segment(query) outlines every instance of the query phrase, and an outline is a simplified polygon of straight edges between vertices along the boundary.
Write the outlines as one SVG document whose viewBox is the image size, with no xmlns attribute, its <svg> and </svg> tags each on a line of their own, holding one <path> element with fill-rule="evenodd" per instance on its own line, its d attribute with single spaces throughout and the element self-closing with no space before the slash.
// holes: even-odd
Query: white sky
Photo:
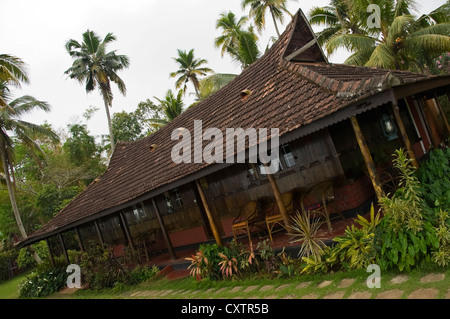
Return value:
<svg viewBox="0 0 450 319">
<path fill-rule="evenodd" d="M 49 122 L 57 130 L 66 128 L 67 124 L 85 121 L 82 114 L 90 104 L 100 109 L 87 124 L 91 134 L 98 135 L 108 133 L 105 111 L 102 100 L 97 90 L 87 95 L 84 86 L 64 75 L 64 71 L 70 67 L 73 61 L 64 48 L 66 41 L 70 39 L 82 40 L 81 35 L 88 29 L 95 31 L 103 38 L 108 32 L 114 33 L 118 40 L 109 46 L 108 50 L 117 49 L 117 53 L 127 55 L 130 59 L 130 67 L 119 74 L 127 85 L 127 94 L 125 98 L 113 87 L 114 98 L 112 112 L 133 111 L 139 102 L 149 98 L 155 102 L 154 95 L 162 99 L 168 89 L 174 90 L 174 79 L 169 78 L 169 73 L 177 69 L 176 63 L 171 59 L 177 55 L 177 49 L 187 50 L 194 48 L 195 57 L 207 59 L 209 67 L 217 73 L 239 73 L 241 68 L 226 56 L 222 58 L 219 49 L 215 48 L 213 42 L 220 32 L 214 28 L 220 13 L 231 11 L 239 17 L 249 12 L 241 9 L 241 0 L 127 0 L 79 0 L 75 1 L 59 0 L 0 0 L 1 15 L 0 22 L 0 53 L 15 55 L 28 64 L 31 83 L 23 86 L 20 91 L 13 91 L 16 97 L 27 94 L 50 103 L 52 109 L 50 113 L 35 112 L 23 119 L 38 124 Z M 288 3 L 288 10 L 294 14 L 300 7 L 306 15 L 312 6 L 326 6 L 330 0 L 302 0 Z M 271 18 L 267 16 L 266 29 L 260 37 L 260 49 L 264 50 L 270 37 L 276 35 Z M 420 1 L 420 13 L 427 13 L 444 4 L 445 0 Z M 330 62 L 339 63 L 343 62 L 347 56 L 344 51 L 329 58 Z M 194 100 L 187 92 L 186 105 Z M 287 17 L 284 25 L 279 27 L 281 33 L 289 21 Z"/>
</svg>

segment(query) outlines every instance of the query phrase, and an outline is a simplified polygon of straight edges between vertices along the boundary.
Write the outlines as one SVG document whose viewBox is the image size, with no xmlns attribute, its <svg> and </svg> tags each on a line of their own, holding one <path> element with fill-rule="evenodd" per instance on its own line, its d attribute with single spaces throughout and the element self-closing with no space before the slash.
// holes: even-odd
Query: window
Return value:
<svg viewBox="0 0 450 319">
<path fill-rule="evenodd" d="M 291 167 L 295 166 L 296 162 L 295 161 L 295 157 L 291 151 L 289 144 L 285 144 L 281 146 L 281 152 L 283 156 L 285 163 L 287 167 Z"/>
<path fill-rule="evenodd" d="M 173 213 L 174 211 L 174 207 L 172 203 L 172 201 L 168 192 L 164 193 L 164 200 L 168 213 Z"/>
<path fill-rule="evenodd" d="M 144 210 L 141 205 L 137 206 L 133 206 L 132 211 L 134 218 L 137 221 L 143 219 L 147 216 L 145 211 Z"/>
<path fill-rule="evenodd" d="M 183 206 L 183 202 L 178 190 L 179 189 L 175 189 L 171 191 L 173 192 L 172 193 L 176 206 L 179 207 Z"/>
<path fill-rule="evenodd" d="M 173 189 L 172 191 L 164 193 L 164 200 L 168 213 L 172 213 L 176 210 L 174 209 L 177 208 L 182 207 L 184 203 L 183 202 L 182 198 L 178 189 Z"/>
</svg>

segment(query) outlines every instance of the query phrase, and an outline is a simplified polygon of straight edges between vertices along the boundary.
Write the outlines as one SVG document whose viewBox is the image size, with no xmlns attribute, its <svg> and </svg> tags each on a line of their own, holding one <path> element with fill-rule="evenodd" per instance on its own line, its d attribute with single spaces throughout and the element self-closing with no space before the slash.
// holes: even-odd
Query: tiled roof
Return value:
<svg viewBox="0 0 450 319">
<path fill-rule="evenodd" d="M 302 12 L 299 11 L 279 39 L 259 60 L 248 67 L 234 80 L 209 98 L 192 107 L 161 129 L 149 136 L 133 142 L 118 142 L 107 171 L 92 183 L 49 222 L 26 239 L 22 244 L 28 244 L 67 229 L 88 220 L 116 210 L 130 202 L 200 171 L 208 166 L 221 164 L 175 164 L 171 159 L 171 149 L 178 141 L 171 141 L 171 134 L 176 128 L 184 127 L 193 133 L 193 120 L 203 120 L 203 129 L 214 127 L 225 132 L 225 128 L 279 128 L 280 136 L 310 124 L 350 105 L 357 96 L 376 94 L 390 85 L 411 82 L 425 79 L 423 75 L 407 72 L 389 71 L 363 67 L 328 64 L 317 42 L 288 62 L 285 58 L 306 44 L 314 40 L 314 36 Z M 242 100 L 241 95 L 242 90 L 248 90 L 252 93 Z"/>
</svg>

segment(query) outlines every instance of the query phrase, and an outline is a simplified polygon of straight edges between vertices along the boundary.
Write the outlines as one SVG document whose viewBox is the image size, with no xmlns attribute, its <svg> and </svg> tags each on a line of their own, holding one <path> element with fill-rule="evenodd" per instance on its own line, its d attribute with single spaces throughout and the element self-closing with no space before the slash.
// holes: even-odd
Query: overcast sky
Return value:
<svg viewBox="0 0 450 319">
<path fill-rule="evenodd" d="M 67 40 L 72 39 L 82 41 L 81 35 L 88 29 L 95 31 L 103 38 L 109 31 L 116 35 L 117 41 L 109 46 L 108 50 L 116 49 L 118 54 L 127 55 L 130 59 L 130 67 L 119 74 L 127 85 L 127 97 L 121 96 L 113 86 L 114 98 L 112 112 L 133 111 L 139 102 L 149 98 L 155 102 L 154 96 L 163 98 L 168 89 L 174 89 L 174 79 L 169 78 L 169 73 L 177 69 L 176 63 L 171 59 L 177 55 L 177 49 L 187 50 L 194 48 L 196 57 L 207 59 L 209 67 L 217 73 L 240 73 L 240 67 L 227 57 L 221 57 L 219 49 L 215 48 L 213 42 L 220 32 L 214 28 L 220 13 L 231 11 L 240 16 L 246 14 L 241 7 L 241 0 L 127 0 L 79 0 L 75 1 L 49 0 L 0 0 L 1 13 L 0 24 L 0 53 L 15 55 L 27 63 L 31 82 L 19 91 L 13 91 L 16 97 L 27 94 L 50 103 L 52 109 L 50 113 L 36 112 L 23 119 L 39 124 L 49 122 L 56 129 L 66 129 L 68 124 L 85 122 L 82 113 L 91 105 L 99 108 L 94 117 L 87 122 L 90 132 L 95 135 L 108 133 L 105 111 L 102 100 L 97 90 L 87 95 L 84 87 L 74 80 L 68 79 L 64 73 L 73 62 L 64 47 Z M 312 6 L 326 6 L 330 0 L 305 0 L 289 3 L 288 10 L 294 14 L 300 7 L 306 14 Z M 276 34 L 271 20 L 268 16 L 266 29 L 260 37 L 260 49 L 265 48 L 270 37 Z M 420 13 L 427 13 L 444 4 L 445 0 L 420 1 Z M 342 52 L 329 58 L 330 62 L 339 63 L 343 62 L 347 55 Z M 186 100 L 187 105 L 194 99 L 191 95 Z M 284 30 L 289 18 L 279 30 Z"/>
</svg>

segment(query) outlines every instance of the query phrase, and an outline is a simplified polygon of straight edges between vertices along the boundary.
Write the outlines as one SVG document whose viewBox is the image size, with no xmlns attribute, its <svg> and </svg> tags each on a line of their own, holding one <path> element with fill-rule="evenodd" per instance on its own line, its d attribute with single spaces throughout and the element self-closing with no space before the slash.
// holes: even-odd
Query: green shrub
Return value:
<svg viewBox="0 0 450 319">
<path fill-rule="evenodd" d="M 443 227 L 439 230 L 437 226 L 438 222 L 435 204 L 440 203 L 444 204 L 445 194 L 449 189 L 450 184 L 445 184 L 446 177 L 439 172 L 440 168 L 443 172 L 448 169 L 447 151 L 437 150 L 431 152 L 429 161 L 423 164 L 420 170 L 416 172 L 411 164 L 411 160 L 407 158 L 406 153 L 401 150 L 396 151 L 397 155 L 393 165 L 401 171 L 400 189 L 390 198 L 386 197 L 381 200 L 381 205 L 385 215 L 377 231 L 378 244 L 380 248 L 377 258 L 377 262 L 382 269 L 395 268 L 401 271 L 409 271 L 424 261 L 430 261 L 433 254 L 435 262 L 445 263 L 446 250 L 440 246 L 441 242 L 438 236 L 440 230 L 444 232 L 444 238 L 448 228 Z M 436 178 L 445 181 L 438 187 L 444 187 L 438 194 L 437 190 L 432 191 L 436 187 Z M 446 243 L 445 237 L 442 243 Z"/>
<path fill-rule="evenodd" d="M 82 279 L 83 283 L 91 289 L 96 289 L 98 290 L 106 288 L 112 288 L 116 286 L 118 282 L 126 283 L 129 282 L 129 273 L 112 254 L 112 250 L 108 248 L 104 248 L 99 245 L 89 247 L 80 257 L 80 264 Z"/>
<path fill-rule="evenodd" d="M 32 250 L 44 261 L 49 259 L 48 258 L 49 254 L 47 244 L 43 241 L 41 241 L 37 243 L 30 246 L 32 247 L 25 247 L 20 249 L 17 259 L 17 264 L 20 269 L 26 269 L 37 265 L 31 253 L 31 249 Z"/>
<path fill-rule="evenodd" d="M 144 282 L 150 279 L 156 275 L 160 270 L 157 266 L 147 266 L 139 265 L 131 270 L 130 273 L 130 277 L 129 284 L 138 284 L 142 282 Z"/>
<path fill-rule="evenodd" d="M 53 267 L 51 268 L 41 269 L 37 271 L 26 277 L 26 279 L 19 285 L 19 289 L 20 297 L 25 298 L 39 298 L 48 296 L 60 290 L 66 285 L 67 279 L 66 267 Z"/>
</svg>

